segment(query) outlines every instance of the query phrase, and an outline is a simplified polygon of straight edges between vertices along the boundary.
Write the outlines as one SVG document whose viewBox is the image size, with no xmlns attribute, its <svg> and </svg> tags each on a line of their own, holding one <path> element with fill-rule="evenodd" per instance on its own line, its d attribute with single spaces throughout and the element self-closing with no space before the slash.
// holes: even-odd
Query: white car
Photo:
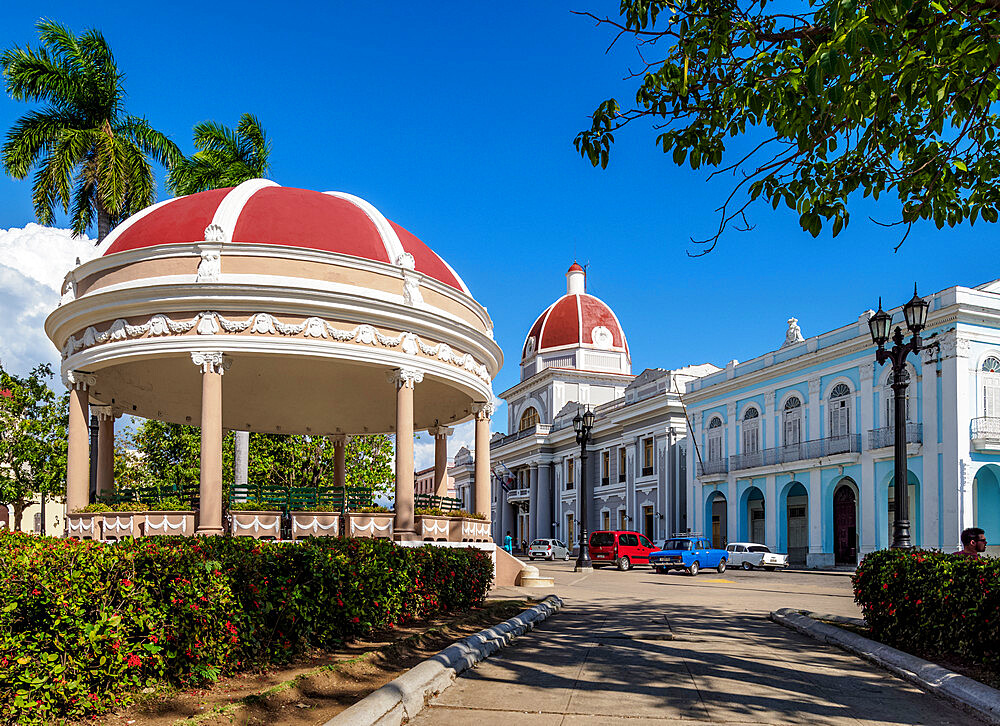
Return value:
<svg viewBox="0 0 1000 726">
<path fill-rule="evenodd" d="M 740 566 L 745 570 L 750 570 L 756 568 L 762 568 L 770 571 L 786 568 L 788 564 L 788 558 L 787 554 L 772 553 L 767 546 L 760 544 L 743 542 L 729 543 L 726 548 L 729 558 L 730 567 Z"/>
<path fill-rule="evenodd" d="M 554 539 L 536 539 L 531 542 L 527 552 L 529 560 L 533 560 L 537 557 L 539 558 L 553 560 L 557 559 L 570 560 L 569 550 L 561 541 Z"/>
</svg>

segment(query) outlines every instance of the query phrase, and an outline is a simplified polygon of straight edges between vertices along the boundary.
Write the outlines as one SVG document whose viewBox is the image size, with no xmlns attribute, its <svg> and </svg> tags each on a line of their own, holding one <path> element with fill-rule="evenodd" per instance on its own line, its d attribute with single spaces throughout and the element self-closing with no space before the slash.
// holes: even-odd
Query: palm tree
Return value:
<svg viewBox="0 0 1000 726">
<path fill-rule="evenodd" d="M 270 146 L 260 122 L 253 114 L 244 113 L 235 130 L 212 121 L 206 121 L 195 126 L 193 132 L 196 152 L 192 157 L 179 159 L 168 172 L 167 187 L 176 195 L 185 195 L 216 188 L 235 186 L 247 180 L 265 177 L 270 167 L 268 159 Z"/>
<path fill-rule="evenodd" d="M 99 244 L 118 221 L 156 201 L 155 182 L 148 156 L 168 168 L 181 153 L 166 136 L 150 127 L 146 120 L 124 113 L 124 76 L 115 63 L 111 49 L 102 34 L 93 28 L 79 36 L 55 21 L 41 20 L 37 25 L 41 47 L 7 49 L 0 57 L 7 92 L 16 100 L 42 102 L 46 105 L 19 118 L 8 133 L 1 155 L 5 172 L 21 180 L 34 168 L 33 205 L 40 224 L 53 224 L 56 203 L 69 213 L 72 200 L 72 230 L 82 236 L 96 218 Z"/>
</svg>

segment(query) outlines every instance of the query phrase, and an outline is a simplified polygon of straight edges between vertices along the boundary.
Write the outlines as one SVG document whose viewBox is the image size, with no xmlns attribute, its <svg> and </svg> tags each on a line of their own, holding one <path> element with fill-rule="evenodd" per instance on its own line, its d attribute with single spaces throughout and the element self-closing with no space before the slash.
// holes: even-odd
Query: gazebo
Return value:
<svg viewBox="0 0 1000 726">
<path fill-rule="evenodd" d="M 61 376 L 71 391 L 68 435 L 67 512 L 79 511 L 89 503 L 88 415 L 95 411 L 99 419 L 97 455 L 98 492 L 113 488 L 114 419 L 123 414 L 201 426 L 199 534 L 222 534 L 222 443 L 224 430 L 329 436 L 337 450 L 334 482 L 344 485 L 344 437 L 372 433 L 396 433 L 394 538 L 401 540 L 421 539 L 414 527 L 413 432 L 424 429 L 437 439 L 435 468 L 444 487 L 449 426 L 475 417 L 476 462 L 473 504 L 477 513 L 490 517 L 489 425 L 493 408 L 491 382 L 502 365 L 502 352 L 493 339 L 492 320 L 455 271 L 423 242 L 364 200 L 349 194 L 289 188 L 259 178 L 231 188 L 208 191 L 158 203 L 126 219 L 103 242 L 97 256 L 67 274 L 60 305 L 45 321 L 47 335 L 62 353 Z"/>
</svg>

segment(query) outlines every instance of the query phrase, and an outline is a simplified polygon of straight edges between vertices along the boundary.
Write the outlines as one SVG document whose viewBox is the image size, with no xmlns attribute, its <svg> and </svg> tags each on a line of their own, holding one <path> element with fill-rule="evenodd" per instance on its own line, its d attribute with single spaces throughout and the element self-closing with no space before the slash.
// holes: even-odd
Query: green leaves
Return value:
<svg viewBox="0 0 1000 726">
<path fill-rule="evenodd" d="M 167 181 L 168 188 L 176 195 L 185 195 L 212 189 L 235 186 L 245 181 L 266 177 L 270 169 L 269 159 L 270 145 L 260 121 L 251 114 L 247 113 L 242 115 L 235 131 L 213 121 L 207 121 L 194 126 L 194 144 L 197 151 L 192 157 L 179 158 L 169 171 Z"/>
<path fill-rule="evenodd" d="M 905 224 L 927 219 L 940 226 L 995 219 L 1000 203 L 1000 154 L 995 133 L 1000 121 L 994 105 L 1000 97 L 1000 16 L 993 12 L 902 0 L 882 0 L 860 6 L 851 0 L 801 0 L 772 11 L 768 1 L 729 0 L 721 6 L 708 0 L 622 0 L 621 13 L 640 50 L 646 70 L 639 74 L 634 107 L 622 109 L 612 99 L 598 105 L 589 128 L 576 135 L 575 148 L 593 165 L 606 166 L 616 131 L 641 118 L 656 126 L 655 144 L 678 165 L 725 167 L 737 178 L 732 197 L 722 205 L 718 232 L 706 241 L 713 246 L 732 220 L 740 218 L 755 199 L 796 209 L 801 228 L 816 237 L 827 224 L 835 236 L 849 224 L 848 207 L 861 195 L 879 200 Z M 739 153 L 732 157 L 728 139 L 741 138 Z"/>
</svg>

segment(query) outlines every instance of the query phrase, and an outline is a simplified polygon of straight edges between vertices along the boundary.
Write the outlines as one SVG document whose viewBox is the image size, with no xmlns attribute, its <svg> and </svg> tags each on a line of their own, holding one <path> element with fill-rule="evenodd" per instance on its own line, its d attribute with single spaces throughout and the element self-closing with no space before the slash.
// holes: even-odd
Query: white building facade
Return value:
<svg viewBox="0 0 1000 726">
<path fill-rule="evenodd" d="M 728 541 L 758 541 L 789 555 L 793 563 L 813 567 L 856 563 L 863 554 L 889 546 L 894 508 L 891 366 L 877 365 L 868 326 L 869 310 L 847 326 L 804 340 L 792 318 L 784 346 L 742 364 L 732 360 L 725 369 L 691 382 L 684 395 L 695 445 L 687 447 L 688 470 L 694 472 L 686 499 L 689 523 L 721 546 Z M 959 546 L 959 532 L 967 526 L 983 526 L 988 537 L 1000 539 L 1000 280 L 974 288 L 952 287 L 930 296 L 924 351 L 908 360 L 906 428 L 911 537 L 915 546 L 952 551 Z M 891 310 L 894 325 L 905 325 L 899 308 Z"/>
<path fill-rule="evenodd" d="M 573 416 L 589 407 L 597 414 L 586 461 L 589 529 L 632 529 L 656 540 L 688 528 L 686 426 L 680 394 L 694 377 L 719 369 L 714 366 L 691 367 L 675 371 L 650 368 L 637 377 L 631 374 L 631 360 L 624 331 L 610 306 L 585 291 L 585 272 L 575 263 L 567 273 L 567 292 L 546 309 L 530 328 L 521 352 L 521 382 L 499 395 L 507 401 L 508 435 L 494 434 L 491 443 L 494 538 L 500 542 L 508 531 L 518 541 L 551 536 L 575 545 L 580 532 L 580 493 L 583 476 L 581 453 L 572 425 Z M 461 449 L 450 472 L 455 476 L 457 496 L 464 499 L 471 485 L 472 454 Z"/>
</svg>

